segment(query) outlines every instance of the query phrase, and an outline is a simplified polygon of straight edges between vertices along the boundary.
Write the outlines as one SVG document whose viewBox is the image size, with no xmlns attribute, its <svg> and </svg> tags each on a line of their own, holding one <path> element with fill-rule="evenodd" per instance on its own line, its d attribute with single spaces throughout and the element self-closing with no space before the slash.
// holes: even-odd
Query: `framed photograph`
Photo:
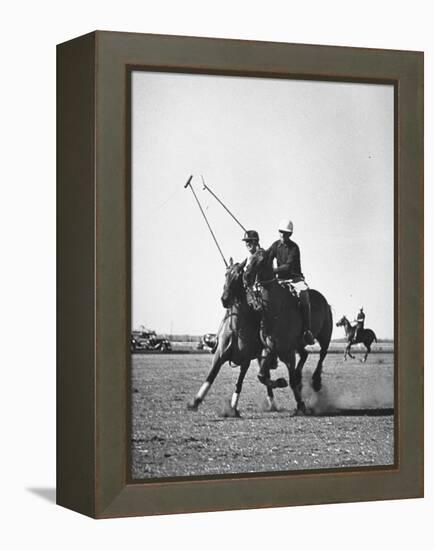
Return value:
<svg viewBox="0 0 434 550">
<path fill-rule="evenodd" d="M 106 32 L 99 31 L 58 45 L 58 463 L 57 504 L 97 518 L 421 497 L 423 493 L 423 53 L 413 52 Z"/>
</svg>

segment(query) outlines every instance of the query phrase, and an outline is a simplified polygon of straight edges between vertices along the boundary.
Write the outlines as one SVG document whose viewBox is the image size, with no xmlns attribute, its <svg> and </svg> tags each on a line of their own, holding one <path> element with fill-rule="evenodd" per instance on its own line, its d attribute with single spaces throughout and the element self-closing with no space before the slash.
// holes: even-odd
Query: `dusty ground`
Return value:
<svg viewBox="0 0 434 550">
<path fill-rule="evenodd" d="M 292 417 L 295 402 L 290 388 L 276 390 L 275 395 L 280 412 L 265 412 L 265 388 L 256 380 L 257 364 L 253 362 L 246 377 L 239 404 L 242 419 L 225 418 L 223 414 L 232 393 L 238 370 L 227 365 L 223 367 L 206 399 L 197 412 L 187 411 L 186 404 L 196 393 L 205 378 L 211 362 L 211 355 L 133 355 L 132 360 L 132 479 L 292 470 L 381 465 L 393 464 L 394 425 L 393 408 L 393 353 L 378 353 L 369 357 L 365 365 L 356 360 L 342 361 L 342 355 L 332 354 L 327 357 L 323 374 L 323 389 L 316 395 L 310 388 L 310 379 L 317 356 L 311 355 L 304 369 L 303 394 L 307 405 L 315 406 L 315 416 Z M 287 376 L 286 368 L 281 364 L 273 376 Z"/>
</svg>

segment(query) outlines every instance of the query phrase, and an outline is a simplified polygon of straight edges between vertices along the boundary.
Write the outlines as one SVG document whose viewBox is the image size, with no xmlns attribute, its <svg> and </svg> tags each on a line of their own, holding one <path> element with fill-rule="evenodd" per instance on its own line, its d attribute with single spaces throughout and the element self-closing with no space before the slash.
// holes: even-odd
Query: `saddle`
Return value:
<svg viewBox="0 0 434 550">
<path fill-rule="evenodd" d="M 296 291 L 293 285 L 291 280 L 279 280 L 280 279 L 277 280 L 280 285 L 281 286 L 289 291 L 290 294 L 298 299 L 298 296 Z"/>
<path fill-rule="evenodd" d="M 355 331 L 351 340 L 352 344 L 355 344 L 363 342 L 363 337 L 365 330 L 364 328 L 359 328 L 358 331 Z"/>
<path fill-rule="evenodd" d="M 259 282 L 255 282 L 251 287 L 246 287 L 246 297 L 248 305 L 255 311 L 263 311 L 263 302 L 261 289 L 261 285 Z M 276 279 L 280 286 L 286 289 L 291 295 L 297 299 L 297 303 L 300 305 L 298 296 L 296 291 L 290 280 L 280 280 Z"/>
</svg>

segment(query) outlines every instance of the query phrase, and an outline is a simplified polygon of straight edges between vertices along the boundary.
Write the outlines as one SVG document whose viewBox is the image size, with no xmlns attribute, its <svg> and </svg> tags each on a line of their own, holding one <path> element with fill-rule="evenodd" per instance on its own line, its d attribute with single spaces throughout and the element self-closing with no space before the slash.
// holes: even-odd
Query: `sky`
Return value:
<svg viewBox="0 0 434 550">
<path fill-rule="evenodd" d="M 262 247 L 267 248 L 277 238 L 280 219 L 291 218 L 294 224 L 293 240 L 300 246 L 302 268 L 307 284 L 323 293 L 332 307 L 335 323 L 344 313 L 352 321 L 362 305 L 366 314 L 365 326 L 373 329 L 379 338 L 393 338 L 393 262 L 394 252 L 393 229 L 393 86 L 386 85 L 180 74 L 134 71 L 132 77 L 132 327 L 144 325 L 160 333 L 193 334 L 216 332 L 224 312 L 220 299 L 224 285 L 225 266 L 191 192 L 184 184 L 192 174 L 192 184 L 227 260 L 242 261 L 246 256 L 242 230 L 207 191 L 203 191 L 201 177 L 247 229 L 257 229 Z M 343 337 L 343 329 L 335 327 L 333 337 Z"/>
</svg>

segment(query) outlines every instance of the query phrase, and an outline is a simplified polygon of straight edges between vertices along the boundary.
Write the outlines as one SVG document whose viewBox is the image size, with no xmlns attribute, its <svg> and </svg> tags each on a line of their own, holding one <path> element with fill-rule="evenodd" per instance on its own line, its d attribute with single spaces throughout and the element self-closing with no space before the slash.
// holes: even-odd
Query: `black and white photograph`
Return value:
<svg viewBox="0 0 434 550">
<path fill-rule="evenodd" d="M 6 3 L 3 10 L 3 168 L 2 375 L 3 548 L 136 550 L 138 545 L 155 550 L 244 550 L 348 550 L 407 550 L 433 539 L 434 485 L 434 293 L 433 139 L 434 39 L 430 3 L 418 0 L 411 3 L 271 0 L 267 2 L 123 1 L 56 3 L 43 1 Z"/>
<path fill-rule="evenodd" d="M 395 385 L 394 181 L 395 89 L 392 84 L 372 82 L 347 82 L 161 72 L 136 69 L 130 72 L 131 209 L 130 474 L 132 481 L 191 477 L 396 467 Z"/>
</svg>

